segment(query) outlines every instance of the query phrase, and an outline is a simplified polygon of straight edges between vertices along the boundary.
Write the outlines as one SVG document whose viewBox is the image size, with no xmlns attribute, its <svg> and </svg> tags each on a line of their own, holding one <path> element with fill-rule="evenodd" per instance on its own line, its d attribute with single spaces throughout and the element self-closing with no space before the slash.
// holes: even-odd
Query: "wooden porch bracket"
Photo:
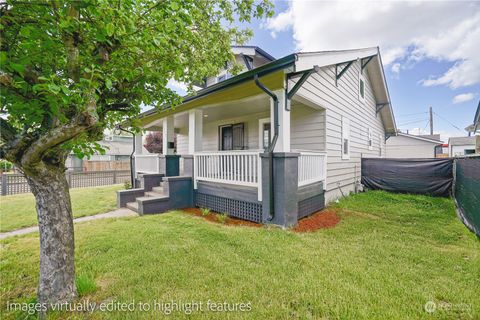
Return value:
<svg viewBox="0 0 480 320">
<path fill-rule="evenodd" d="M 353 60 L 351 61 L 345 62 L 338 64 L 335 65 L 335 86 L 337 86 L 338 82 L 338 81 L 343 75 L 350 67 L 353 63 L 354 62 L 358 60 Z M 345 65 L 345 67 L 339 72 L 338 73 L 339 67 L 340 65 Z"/>
<path fill-rule="evenodd" d="M 377 103 L 376 106 L 376 114 L 377 114 L 386 106 L 390 104 L 389 102 L 386 102 L 382 103 Z"/>
<path fill-rule="evenodd" d="M 363 70 L 367 65 L 376 55 L 372 55 L 372 56 L 361 59 L 361 70 L 363 74 Z"/>
<path fill-rule="evenodd" d="M 287 90 L 286 88 L 287 93 L 286 96 L 287 100 L 290 100 L 300 88 L 306 81 L 312 73 L 320 71 L 320 67 L 319 67 L 315 65 L 312 69 L 307 70 L 300 73 L 293 73 L 288 75 L 287 78 Z M 301 76 L 299 80 L 298 80 L 290 91 L 288 91 L 288 80 L 289 80 L 294 77 L 300 75 L 301 73 Z M 290 112 L 290 104 L 286 103 L 285 104 L 285 109 Z"/>
</svg>

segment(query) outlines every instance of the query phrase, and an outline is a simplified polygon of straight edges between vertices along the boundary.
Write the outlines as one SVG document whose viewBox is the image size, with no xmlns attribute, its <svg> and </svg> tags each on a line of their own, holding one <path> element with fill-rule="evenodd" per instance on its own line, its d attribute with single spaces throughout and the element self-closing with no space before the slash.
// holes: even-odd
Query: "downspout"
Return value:
<svg viewBox="0 0 480 320">
<path fill-rule="evenodd" d="M 132 152 L 130 155 L 130 171 L 131 185 L 131 189 L 132 189 L 136 187 L 134 184 L 135 179 L 134 177 L 135 171 L 135 167 L 134 156 L 136 149 L 135 137 L 135 133 L 131 131 L 125 129 L 120 126 L 122 125 L 118 125 L 117 128 L 121 131 L 123 131 L 132 134 L 132 138 L 133 148 Z"/>
<path fill-rule="evenodd" d="M 268 153 L 269 165 L 269 200 L 270 211 L 269 216 L 267 220 L 272 221 L 275 215 L 274 208 L 274 179 L 273 156 L 273 151 L 275 147 L 278 138 L 279 132 L 278 109 L 279 104 L 277 95 L 276 95 L 261 83 L 258 78 L 258 74 L 255 74 L 254 77 L 255 83 L 258 87 L 272 98 L 274 103 L 274 135 L 271 142 L 268 147 L 265 151 Z"/>
</svg>

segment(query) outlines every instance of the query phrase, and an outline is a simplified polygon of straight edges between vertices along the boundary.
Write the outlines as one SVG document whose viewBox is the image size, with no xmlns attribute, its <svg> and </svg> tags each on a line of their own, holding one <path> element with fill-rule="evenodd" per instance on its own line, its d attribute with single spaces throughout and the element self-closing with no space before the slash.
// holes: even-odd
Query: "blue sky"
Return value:
<svg viewBox="0 0 480 320">
<path fill-rule="evenodd" d="M 275 17 L 267 21 L 253 21 L 250 25 L 254 32 L 254 36 L 248 44 L 259 46 L 277 58 L 302 50 L 330 50 L 379 45 L 385 65 L 385 71 L 398 127 L 404 131 L 424 132 L 424 128 L 428 129 L 428 107 L 432 105 L 434 113 L 434 133 L 441 133 L 443 139 L 453 136 L 467 135 L 463 128 L 471 124 L 480 96 L 480 66 L 475 53 L 480 56 L 480 6 L 473 2 L 394 2 L 366 2 L 365 6 L 349 10 L 352 3 L 343 3 L 320 1 L 275 1 Z M 376 18 L 374 26 L 368 15 L 380 9 L 385 19 Z M 340 18 L 332 17 L 337 12 L 342 12 L 348 17 Z M 429 21 L 428 27 L 424 26 L 421 20 Z M 342 29 L 338 31 L 335 24 L 342 24 Z M 408 18 L 417 15 L 422 19 Z M 318 21 L 327 20 L 324 25 Z"/>
</svg>

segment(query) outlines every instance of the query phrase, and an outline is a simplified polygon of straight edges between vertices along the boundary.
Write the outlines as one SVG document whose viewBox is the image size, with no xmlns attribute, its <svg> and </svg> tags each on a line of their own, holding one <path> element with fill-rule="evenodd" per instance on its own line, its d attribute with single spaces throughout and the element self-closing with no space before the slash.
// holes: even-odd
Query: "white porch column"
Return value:
<svg viewBox="0 0 480 320">
<path fill-rule="evenodd" d="M 194 154 L 195 152 L 202 151 L 202 147 L 203 125 L 203 111 L 194 109 L 189 111 L 189 124 L 188 139 L 189 143 L 188 146 L 189 154 Z"/>
<path fill-rule="evenodd" d="M 138 155 L 143 153 L 143 135 L 140 133 L 136 134 L 135 135 L 135 154 Z"/>
<path fill-rule="evenodd" d="M 173 146 L 174 140 L 174 117 L 172 116 L 168 116 L 163 119 L 163 123 L 162 127 L 163 131 L 162 141 L 163 145 L 163 149 L 162 150 L 164 155 L 170 155 L 174 154 L 174 150 Z M 171 146 L 169 149 L 169 145 Z"/>
<path fill-rule="evenodd" d="M 279 133 L 277 141 L 273 152 L 290 152 L 291 148 L 290 135 L 290 117 L 291 111 L 285 111 L 285 103 L 286 95 L 284 89 L 272 91 L 278 96 L 278 111 L 279 129 Z M 274 133 L 274 104 L 273 99 L 270 99 L 270 109 L 271 117 L 270 115 L 272 130 L 272 137 Z M 288 105 L 290 102 L 288 99 Z"/>
</svg>

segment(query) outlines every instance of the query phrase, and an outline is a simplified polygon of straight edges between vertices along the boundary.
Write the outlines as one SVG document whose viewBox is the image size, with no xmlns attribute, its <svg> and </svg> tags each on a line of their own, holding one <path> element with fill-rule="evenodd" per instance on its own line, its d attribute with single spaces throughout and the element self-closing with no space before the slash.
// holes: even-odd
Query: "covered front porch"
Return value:
<svg viewBox="0 0 480 320">
<path fill-rule="evenodd" d="M 281 85 L 279 89 L 265 91 L 251 81 L 184 104 L 177 109 L 153 113 L 143 121 L 144 132 L 162 132 L 162 154 L 150 153 L 144 148 L 144 138 L 140 135 L 136 136 L 135 175 L 140 182 L 145 175 L 176 176 L 191 177 L 194 205 L 256 222 L 268 222 L 284 225 L 292 225 L 301 217 L 323 208 L 326 175 L 325 128 L 325 109 L 299 96 L 289 96 L 278 76 L 262 79 L 267 86 Z"/>
</svg>

